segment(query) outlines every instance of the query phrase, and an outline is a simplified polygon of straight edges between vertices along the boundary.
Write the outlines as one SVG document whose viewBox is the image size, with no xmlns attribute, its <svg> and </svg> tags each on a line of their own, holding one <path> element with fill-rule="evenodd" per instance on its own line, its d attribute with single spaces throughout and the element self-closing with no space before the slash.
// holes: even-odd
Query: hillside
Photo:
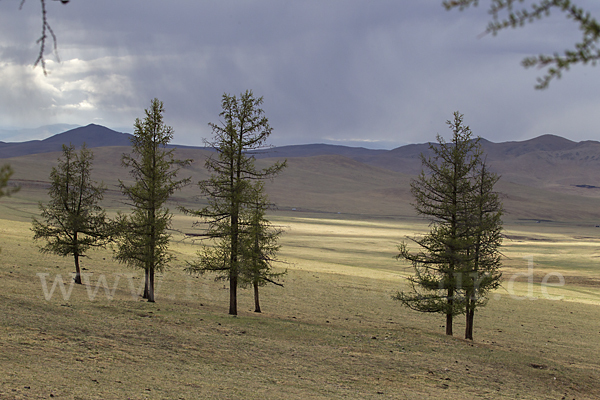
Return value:
<svg viewBox="0 0 600 400">
<path fill-rule="evenodd" d="M 280 176 L 266 186 L 272 201 L 282 210 L 313 213 L 350 214 L 378 217 L 415 217 L 411 204 L 410 181 L 414 176 L 362 163 L 348 157 L 323 155 L 311 157 L 293 157 L 288 159 L 288 166 Z M 556 186 L 565 189 L 559 192 L 556 187 L 542 188 L 515 183 L 503 178 L 496 188 L 502 192 L 507 213 L 505 218 L 512 220 L 521 219 L 576 221 L 592 224 L 600 223 L 600 214 L 598 210 L 598 199 L 590 196 L 596 190 L 575 187 L 569 192 L 570 186 Z M 8 159 L 15 170 L 14 179 L 25 188 L 19 196 L 28 196 L 37 199 L 45 199 L 49 172 L 60 153 L 45 153 Z M 126 170 L 119 165 L 122 152 L 128 151 L 128 147 L 103 147 L 95 149 L 94 178 L 105 182 L 109 190 L 107 199 L 113 207 L 123 207 L 118 190 L 118 179 L 129 180 Z M 203 166 L 205 158 L 210 155 L 210 151 L 198 149 L 179 149 L 178 157 L 195 159 L 194 164 L 181 171 L 181 176 L 191 176 L 193 183 L 206 178 L 207 173 Z M 192 205 L 198 192 L 196 186 L 189 186 L 175 196 L 180 200 Z M 262 159 L 257 162 L 265 166 L 274 159 Z"/>
<path fill-rule="evenodd" d="M 23 142 L 11 143 L 0 142 L 0 158 L 5 158 L 52 152 L 61 151 L 63 144 L 72 144 L 79 147 L 85 143 L 90 148 L 108 146 L 128 146 L 130 143 L 130 134 L 120 133 L 99 125 L 91 124 L 84 127 L 80 127 L 55 135 L 43 140 L 35 140 Z"/>
<path fill-rule="evenodd" d="M 0 142 L 20 142 L 26 140 L 31 140 L 41 138 L 45 138 L 79 127 L 78 125 L 66 124 L 52 124 L 35 128 L 15 129 L 0 129 Z"/>
<path fill-rule="evenodd" d="M 421 170 L 420 154 L 428 152 L 428 144 L 414 144 L 388 151 L 315 144 L 311 145 L 278 147 L 257 155 L 259 164 L 266 165 L 276 159 L 288 158 L 288 167 L 277 179 L 267 184 L 270 196 L 280 209 L 310 212 L 354 214 L 376 216 L 415 216 L 411 205 L 410 182 Z M 589 224 L 600 224 L 600 142 L 588 141 L 577 143 L 552 135 L 545 136 L 521 142 L 493 143 L 482 139 L 489 165 L 502 177 L 497 188 L 503 193 L 507 219 L 516 219 L 584 221 Z M 55 164 L 62 142 L 79 145 L 85 141 L 95 152 L 94 175 L 118 196 L 118 179 L 128 181 L 127 171 L 120 166 L 121 155 L 128 151 L 129 135 L 116 132 L 97 125 L 88 125 L 39 141 L 6 144 L 0 142 L 0 154 L 13 156 L 6 159 L 15 169 L 14 179 L 24 186 L 41 189 L 48 178 L 49 169 Z M 181 176 L 189 175 L 196 182 L 207 177 L 203 160 L 212 153 L 205 148 L 183 147 L 177 150 L 179 157 L 195 159 L 194 163 L 183 171 Z M 190 202 L 198 192 L 193 185 L 177 195 L 180 200 Z M 37 152 L 25 156 L 20 153 Z M 36 197 L 46 195 L 41 191 Z"/>
</svg>

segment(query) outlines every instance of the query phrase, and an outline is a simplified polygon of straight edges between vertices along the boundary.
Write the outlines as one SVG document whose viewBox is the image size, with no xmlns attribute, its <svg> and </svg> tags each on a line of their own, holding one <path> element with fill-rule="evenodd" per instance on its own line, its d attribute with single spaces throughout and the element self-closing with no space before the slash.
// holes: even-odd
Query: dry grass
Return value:
<svg viewBox="0 0 600 400">
<path fill-rule="evenodd" d="M 360 218 L 366 215 L 381 217 L 414 216 L 409 181 L 415 176 L 367 165 L 345 157 L 333 156 L 299 157 L 288 159 L 288 166 L 277 179 L 267 184 L 270 197 L 282 210 L 296 209 L 310 212 L 353 214 Z M 598 195 L 595 191 L 572 186 L 579 184 L 596 184 L 597 176 L 595 164 L 573 166 L 551 167 L 545 162 L 522 165 L 513 159 L 503 159 L 502 163 L 496 165 L 503 176 L 496 188 L 505 195 L 503 199 L 509 219 L 532 218 L 548 220 L 577 221 L 594 225 L 600 222 L 597 211 Z M 127 170 L 120 165 L 121 153 L 131 151 L 126 147 L 104 147 L 93 149 L 95 155 L 93 178 L 104 182 L 109 189 L 107 207 L 117 207 L 118 179 L 129 181 Z M 5 159 L 15 170 L 14 178 L 28 185 L 47 181 L 50 168 L 55 165 L 60 154 L 55 152 Z M 203 168 L 205 159 L 211 152 L 198 149 L 180 149 L 176 152 L 179 158 L 191 158 L 195 160 L 191 166 L 181 171 L 180 176 L 191 176 L 193 183 L 206 178 L 208 172 Z M 188 202 L 198 193 L 195 187 L 191 186 L 176 194 L 180 200 Z M 402 161 L 413 164 L 406 171 L 413 173 L 419 169 L 419 159 L 415 158 Z M 272 164 L 273 159 L 261 159 L 256 163 L 261 167 Z M 392 163 L 402 159 L 387 160 Z"/>
<path fill-rule="evenodd" d="M 593 281 L 598 252 L 592 232 L 578 226 L 510 225 L 506 250 L 508 273 L 528 271 L 524 255 L 534 255 L 534 295 L 538 300 L 516 300 L 529 293 L 526 276 L 514 283 L 514 297 L 500 290 L 476 316 L 475 342 L 459 340 L 464 326 L 458 317 L 455 338 L 445 337 L 441 316 L 415 313 L 401 307 L 389 297 L 403 286 L 403 277 L 411 270 L 393 258 L 397 244 L 406 236 L 427 228 L 416 220 L 348 219 L 336 214 L 279 213 L 272 220 L 288 228 L 282 242 L 282 257 L 288 261 L 285 288 L 265 287 L 262 291 L 263 314 L 253 314 L 251 293 L 247 289 L 241 292 L 238 317 L 227 316 L 228 291 L 209 276 L 192 278 L 182 272 L 183 261 L 193 257 L 196 246 L 176 235 L 173 250 L 180 260 L 159 277 L 156 304 L 145 303 L 137 297 L 142 274 L 113 263 L 109 250 L 91 253 L 83 264 L 89 274 L 90 286 L 76 286 L 67 300 L 58 286 L 49 301 L 45 298 L 39 274 L 47 274 L 48 291 L 59 273 L 69 289 L 72 261 L 40 254 L 31 241 L 29 218 L 35 211 L 35 194 L 25 191 L 10 199 L 2 199 L 0 226 L 0 300 L 2 317 L 0 321 L 0 398 L 131 399 L 259 398 L 324 399 L 350 398 L 465 399 L 523 399 L 598 398 L 600 346 L 598 288 Z M 562 301 L 545 300 L 538 286 L 544 274 L 557 270 L 567 275 L 565 287 L 548 289 L 550 294 L 568 296 Z M 90 296 L 105 278 L 110 296 L 100 287 L 93 300 Z M 189 227 L 190 220 L 178 215 L 176 227 Z"/>
</svg>

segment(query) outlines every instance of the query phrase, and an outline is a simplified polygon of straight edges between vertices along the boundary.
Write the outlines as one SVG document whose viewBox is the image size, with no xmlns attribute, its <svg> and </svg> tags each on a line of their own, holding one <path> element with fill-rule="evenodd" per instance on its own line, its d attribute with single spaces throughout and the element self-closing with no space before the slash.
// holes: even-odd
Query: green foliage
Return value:
<svg viewBox="0 0 600 400">
<path fill-rule="evenodd" d="M 501 241 L 501 205 L 498 195 L 492 190 L 499 177 L 490 173 L 482 159 L 482 151 L 478 139 L 473 139 L 471 129 L 463 124 L 463 116 L 456 111 L 453 121 L 446 121 L 453 132 L 452 143 L 447 143 L 438 135 L 438 145 L 430 145 L 431 157 L 421 156 L 423 170 L 417 179 L 411 182 L 411 190 L 415 200 L 414 206 L 418 214 L 427 218 L 431 225 L 430 232 L 422 237 L 412 239 L 422 250 L 412 253 L 405 242 L 400 245 L 397 258 L 411 262 L 415 272 L 414 276 L 410 277 L 411 293 L 398 293 L 395 298 L 411 309 L 423 312 L 441 313 L 446 315 L 446 333 L 452 335 L 452 317 L 466 312 L 471 319 L 476 306 L 484 304 L 485 294 L 498 286 L 500 277 L 498 271 L 500 260 L 497 250 Z"/>
<path fill-rule="evenodd" d="M 99 185 L 91 179 L 93 153 L 84 145 L 77 154 L 73 145 L 68 146 L 62 145 L 63 152 L 58 161 L 57 167 L 53 167 L 50 174 L 51 186 L 49 190 L 50 200 L 47 205 L 40 203 L 41 219 L 32 218 L 32 229 L 34 233 L 34 240 L 43 239 L 47 242 L 40 250 L 45 253 L 52 253 L 62 256 L 73 255 L 76 268 L 76 283 L 81 283 L 79 260 L 89 248 L 104 246 L 109 239 L 110 234 L 105 212 L 99 204 L 105 191 L 104 185 Z"/>
<path fill-rule="evenodd" d="M 533 67 L 542 68 L 547 68 L 546 74 L 542 77 L 537 79 L 536 89 L 545 89 L 553 79 L 562 77 L 562 72 L 569 70 L 571 66 L 579 63 L 596 65 L 600 57 L 600 50 L 597 45 L 600 40 L 600 25 L 596 19 L 591 16 L 590 12 L 583 9 L 570 0 L 541 0 L 537 2 L 533 2 L 527 7 L 517 8 L 517 3 L 523 3 L 523 0 L 491 0 L 489 11 L 493 18 L 487 27 L 486 32 L 495 35 L 503 29 L 520 27 L 533 22 L 549 15 L 552 10 L 557 10 L 565 14 L 567 18 L 575 22 L 582 33 L 582 39 L 575 44 L 573 48 L 565 51 L 562 55 L 556 52 L 552 55 L 542 55 L 527 57 L 522 61 L 522 65 L 527 68 Z M 480 0 L 449 0 L 442 2 L 446 9 L 458 8 L 462 10 L 472 5 L 477 6 Z M 505 12 L 507 16 L 503 19 L 499 16 Z"/>
<path fill-rule="evenodd" d="M 229 314 L 237 315 L 237 289 L 241 272 L 245 243 L 244 237 L 244 221 L 248 208 L 253 207 L 263 190 L 263 186 L 256 183 L 267 179 L 271 179 L 285 167 L 285 162 L 278 162 L 267 168 L 259 170 L 255 165 L 255 160 L 251 153 L 266 146 L 266 141 L 272 130 L 261 108 L 263 97 L 255 98 L 251 91 L 247 91 L 238 97 L 224 94 L 222 100 L 221 124 L 210 124 L 213 132 L 213 141 L 206 144 L 216 149 L 215 155 L 207 159 L 205 166 L 211 173 L 211 177 L 198 183 L 201 194 L 208 199 L 208 205 L 200 210 L 183 209 L 189 214 L 201 217 L 206 224 L 205 237 L 214 239 L 213 243 L 214 247 L 207 244 L 198 252 L 199 259 L 188 266 L 187 270 L 191 273 L 215 272 L 218 279 L 230 280 L 230 303 Z"/>
<path fill-rule="evenodd" d="M 471 225 L 469 235 L 472 242 L 467 251 L 468 262 L 463 275 L 462 288 L 464 295 L 466 320 L 465 339 L 473 339 L 473 321 L 476 307 L 486 305 L 488 292 L 499 287 L 502 274 L 499 270 L 501 266 L 501 255 L 498 250 L 502 242 L 502 221 L 503 207 L 498 193 L 494 192 L 494 185 L 499 180 L 499 176 L 489 171 L 484 161 L 478 165 L 473 178 L 473 196 L 470 201 Z"/>
<path fill-rule="evenodd" d="M 263 193 L 263 182 L 258 181 L 256 191 L 257 198 L 254 203 L 245 208 L 244 228 L 241 235 L 241 286 L 252 285 L 254 289 L 255 305 L 255 312 L 261 312 L 259 298 L 259 287 L 269 283 L 284 286 L 276 281 L 287 272 L 275 272 L 272 267 L 274 263 L 278 261 L 277 254 L 280 248 L 278 241 L 284 230 L 274 227 L 266 217 L 266 212 L 269 206 L 268 199 Z"/>
<path fill-rule="evenodd" d="M 173 136 L 173 129 L 165 125 L 163 120 L 164 106 L 156 97 L 151 103 L 151 107 L 145 110 L 146 116 L 144 120 L 136 119 L 134 135 L 132 139 L 132 154 L 123 154 L 122 165 L 129 168 L 135 184 L 128 186 L 119 180 L 121 189 L 130 202 L 129 204 L 133 209 L 130 215 L 119 214 L 117 218 L 120 233 L 115 254 L 115 259 L 132 267 L 145 269 L 146 285 L 144 297 L 153 303 L 154 299 L 154 272 L 163 270 L 173 257 L 168 251 L 169 231 L 172 215 L 165 204 L 169 197 L 177 190 L 189 183 L 190 178 L 175 180 L 181 167 L 188 165 L 192 160 L 178 160 L 174 158 L 174 149 L 166 149 Z"/>
<path fill-rule="evenodd" d="M 242 254 L 241 258 L 243 266 L 242 271 L 244 283 L 255 284 L 262 286 L 268 283 L 275 283 L 274 280 L 286 273 L 274 272 L 272 268 L 273 263 L 278 261 L 277 256 L 280 246 L 278 243 L 280 235 L 284 232 L 281 228 L 274 227 L 266 217 L 266 212 L 269 206 L 268 200 L 264 194 L 262 187 L 256 189 L 257 198 L 254 203 L 244 209 L 246 215 L 243 221 Z M 257 182 L 258 185 L 262 186 L 263 182 Z"/>
<path fill-rule="evenodd" d="M 17 192 L 21 188 L 17 187 L 8 187 L 8 183 L 10 178 L 14 172 L 9 164 L 4 164 L 0 169 L 0 198 L 4 196 L 9 196 L 13 193 Z"/>
<path fill-rule="evenodd" d="M 6 164 L 0 167 L 0 198 L 4 196 L 9 196 L 19 190 L 19 187 L 9 187 L 8 184 L 9 181 L 14 172 L 9 164 Z"/>
</svg>

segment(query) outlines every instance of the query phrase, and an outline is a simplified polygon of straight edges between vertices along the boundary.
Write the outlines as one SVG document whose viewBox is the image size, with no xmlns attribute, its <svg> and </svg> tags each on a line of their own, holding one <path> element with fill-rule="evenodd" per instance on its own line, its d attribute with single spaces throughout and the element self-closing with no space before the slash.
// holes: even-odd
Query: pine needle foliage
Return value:
<svg viewBox="0 0 600 400">
<path fill-rule="evenodd" d="M 34 234 L 34 240 L 43 239 L 47 243 L 39 249 L 44 253 L 51 253 L 63 256 L 73 256 L 76 269 L 75 283 L 81 284 L 80 258 L 84 257 L 87 250 L 93 247 L 104 247 L 110 238 L 110 225 L 107 221 L 105 212 L 99 204 L 106 189 L 102 184 L 98 184 L 91 179 L 93 155 L 92 151 L 83 146 L 77 154 L 73 145 L 62 145 L 62 156 L 58 158 L 58 166 L 52 168 L 50 175 L 51 185 L 49 191 L 50 201 L 46 204 L 39 203 L 41 213 L 39 221 L 35 216 L 32 220 L 32 230 Z"/>
<path fill-rule="evenodd" d="M 17 192 L 21 187 L 15 186 L 9 186 L 9 181 L 14 172 L 12 168 L 8 163 L 0 167 L 0 198 L 5 196 L 9 196 L 12 194 Z"/>
<path fill-rule="evenodd" d="M 263 187 L 254 183 L 274 178 L 285 166 L 285 162 L 277 162 L 267 168 L 261 169 L 256 168 L 253 152 L 267 147 L 267 140 L 272 131 L 262 108 L 263 98 L 254 96 L 252 91 L 247 91 L 238 97 L 224 94 L 222 98 L 221 124 L 209 124 L 213 132 L 213 139 L 205 143 L 215 150 L 215 154 L 207 159 L 205 166 L 211 174 L 210 178 L 197 183 L 202 196 L 207 199 L 208 205 L 200 210 L 182 209 L 187 213 L 201 218 L 200 223 L 205 224 L 204 238 L 214 239 L 211 243 L 204 243 L 197 260 L 188 264 L 187 272 L 201 274 L 207 272 L 215 273 L 217 279 L 229 280 L 230 292 L 229 314 L 237 316 L 237 289 L 241 282 L 243 249 L 247 242 L 243 239 L 244 231 L 244 216 L 248 208 L 253 206 Z"/>
<path fill-rule="evenodd" d="M 117 218 L 120 234 L 118 238 L 114 259 L 131 267 L 144 269 L 145 273 L 145 287 L 143 297 L 150 302 L 155 302 L 154 283 L 155 272 L 163 271 L 174 257 L 168 250 L 172 214 L 165 203 L 173 193 L 189 183 L 191 178 L 177 180 L 177 175 L 182 167 L 189 165 L 192 160 L 177 160 L 174 155 L 175 149 L 166 148 L 173 137 L 173 129 L 163 123 L 164 104 L 156 98 L 152 100 L 150 108 L 145 110 L 145 120 L 136 119 L 131 152 L 122 156 L 122 165 L 130 169 L 130 174 L 134 179 L 134 183 L 130 186 L 119 180 L 120 186 L 132 209 L 129 215 L 119 214 Z"/>
<path fill-rule="evenodd" d="M 566 18 L 577 24 L 582 36 L 580 40 L 562 54 L 555 52 L 551 55 L 541 54 L 537 56 L 526 57 L 521 64 L 526 68 L 534 67 L 540 69 L 546 68 L 546 73 L 537 79 L 536 89 L 546 89 L 552 80 L 561 78 L 563 72 L 567 71 L 574 65 L 581 64 L 585 65 L 590 64 L 595 66 L 600 59 L 600 23 L 587 11 L 570 0 L 542 0 L 536 1 L 514 0 L 491 0 L 488 11 L 492 18 L 484 32 L 495 35 L 502 30 L 509 28 L 517 28 L 549 16 L 553 10 L 564 14 Z M 458 8 L 460 10 L 479 5 L 480 0 L 447 0 L 442 3 L 447 10 Z"/>
<path fill-rule="evenodd" d="M 255 190 L 256 196 L 254 203 L 245 207 L 242 235 L 241 275 L 241 287 L 252 286 L 254 292 L 255 312 L 261 313 L 259 287 L 264 286 L 269 283 L 282 286 L 277 280 L 285 275 L 286 271 L 275 271 L 273 267 L 274 263 L 283 262 L 276 257 L 280 247 L 278 240 L 284 229 L 273 226 L 266 216 L 266 212 L 270 205 L 263 188 L 263 182 L 259 181 Z"/>
<path fill-rule="evenodd" d="M 468 261 L 463 276 L 462 288 L 464 295 L 466 320 L 465 329 L 465 339 L 473 340 L 473 331 L 475 308 L 486 305 L 489 292 L 499 287 L 502 274 L 500 270 L 501 264 L 501 254 L 499 250 L 502 243 L 502 224 L 503 206 L 501 202 L 499 193 L 494 191 L 494 186 L 500 177 L 490 171 L 484 159 L 474 173 L 473 182 L 473 197 L 471 201 L 471 226 L 469 234 L 472 243 L 467 252 Z"/>
<path fill-rule="evenodd" d="M 447 144 L 441 136 L 437 135 L 438 145 L 430 144 L 431 156 L 421 155 L 423 169 L 419 177 L 410 183 L 416 212 L 430 221 L 430 232 L 424 236 L 410 239 L 421 249 L 413 253 L 406 242 L 400 244 L 397 258 L 411 262 L 415 274 L 409 278 L 411 291 L 398 293 L 393 297 L 415 311 L 442 314 L 446 315 L 446 334 L 453 335 L 453 317 L 465 313 L 471 322 L 470 331 L 471 337 L 473 316 L 477 306 L 485 304 L 485 294 L 498 286 L 500 277 L 498 270 L 500 263 L 499 253 L 502 207 L 498 195 L 492 190 L 499 177 L 490 173 L 482 159 L 482 149 L 478 138 L 474 139 L 471 131 L 463 122 L 463 115 L 456 112 L 453 120 L 446 122 L 453 132 L 452 141 Z"/>
<path fill-rule="evenodd" d="M 17 192 L 20 188 L 16 186 L 9 186 L 9 181 L 14 172 L 12 168 L 8 163 L 0 167 L 0 198 L 5 196 L 9 196 L 12 194 Z"/>
</svg>

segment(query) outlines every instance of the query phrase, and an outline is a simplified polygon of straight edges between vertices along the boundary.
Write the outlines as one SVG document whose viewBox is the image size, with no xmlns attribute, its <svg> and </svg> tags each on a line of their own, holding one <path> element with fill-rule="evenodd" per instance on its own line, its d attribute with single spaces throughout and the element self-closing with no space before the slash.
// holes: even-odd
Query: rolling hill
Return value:
<svg viewBox="0 0 600 400">
<path fill-rule="evenodd" d="M 309 145 L 279 147 L 257 154 L 259 164 L 267 165 L 275 159 L 288 158 L 288 168 L 276 179 L 268 184 L 268 190 L 271 198 L 281 210 L 295 210 L 299 212 L 340 213 L 384 217 L 415 216 L 411 205 L 410 182 L 421 170 L 420 154 L 428 152 L 429 144 L 414 144 L 391 150 L 374 150 L 319 144 Z M 591 224 L 600 224 L 600 142 L 588 141 L 577 143 L 554 135 L 546 135 L 526 141 L 494 143 L 482 139 L 488 162 L 493 170 L 502 176 L 497 188 L 502 191 L 508 219 L 579 221 Z M 15 168 L 14 179 L 26 187 L 43 189 L 50 169 L 56 162 L 62 144 L 70 142 L 78 146 L 85 142 L 89 148 L 94 148 L 95 160 L 94 169 L 95 179 L 104 181 L 117 197 L 118 178 L 128 181 L 127 172 L 120 165 L 121 153 L 128 152 L 129 136 L 97 125 L 88 125 L 59 134 L 44 140 L 19 143 L 0 143 L 0 155 Z M 195 159 L 194 163 L 181 173 L 191 176 L 195 182 L 208 177 L 203 162 L 211 153 L 209 149 L 181 146 L 175 146 L 179 157 Z M 192 185 L 178 195 L 180 200 L 191 201 L 197 191 Z"/>
<path fill-rule="evenodd" d="M 61 151 L 62 145 L 71 143 L 77 147 L 81 146 L 85 142 L 87 147 L 122 146 L 129 146 L 131 134 L 120 133 L 99 125 L 91 124 L 84 127 L 80 127 L 57 134 L 43 140 L 35 140 L 23 142 L 11 143 L 0 142 L 0 158 L 14 157 L 35 154 Z"/>
</svg>

